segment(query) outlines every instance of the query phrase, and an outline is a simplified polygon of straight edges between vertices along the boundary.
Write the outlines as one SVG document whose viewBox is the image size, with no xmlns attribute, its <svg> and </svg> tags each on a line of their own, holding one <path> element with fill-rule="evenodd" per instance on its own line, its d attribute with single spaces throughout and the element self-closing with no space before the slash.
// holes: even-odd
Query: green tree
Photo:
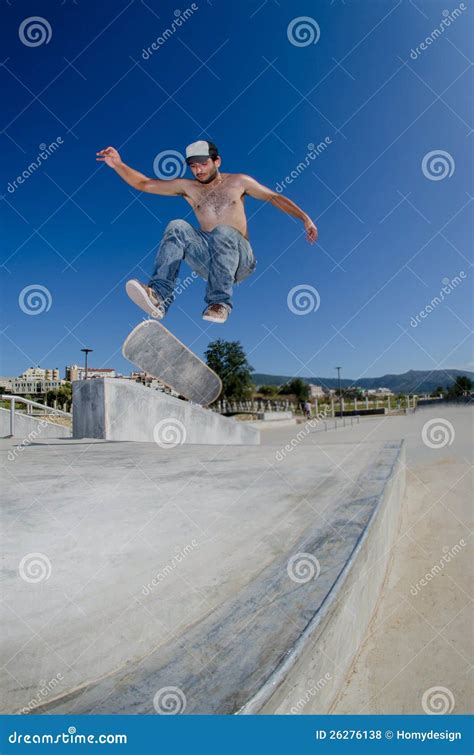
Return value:
<svg viewBox="0 0 474 755">
<path fill-rule="evenodd" d="M 280 388 L 280 393 L 285 395 L 290 394 L 294 395 L 297 401 L 302 402 L 306 401 L 309 396 L 309 386 L 306 382 L 299 378 L 294 378 L 288 382 Z"/>
<path fill-rule="evenodd" d="M 461 375 L 463 376 L 457 376 L 455 382 L 449 387 L 448 392 L 448 398 L 455 398 L 466 394 L 470 392 L 472 388 L 472 381 L 467 376 Z"/>
<path fill-rule="evenodd" d="M 60 407 L 65 404 L 68 409 L 72 402 L 72 386 L 70 382 L 66 382 L 59 387 L 59 388 L 55 390 L 51 390 L 47 391 L 46 396 L 46 402 L 48 406 L 53 406 L 55 400 L 57 400 Z"/>
<path fill-rule="evenodd" d="M 239 341 L 226 341 L 222 339 L 218 339 L 210 343 L 205 353 L 207 364 L 222 380 L 223 388 L 220 398 L 230 400 L 244 400 L 251 397 L 254 388 L 251 377 L 251 373 L 254 369 L 249 363 L 243 348 Z"/>
<path fill-rule="evenodd" d="M 273 398 L 279 395 L 279 387 L 275 385 L 261 385 L 258 390 L 258 391 L 262 396 L 266 396 L 270 398 Z"/>
</svg>

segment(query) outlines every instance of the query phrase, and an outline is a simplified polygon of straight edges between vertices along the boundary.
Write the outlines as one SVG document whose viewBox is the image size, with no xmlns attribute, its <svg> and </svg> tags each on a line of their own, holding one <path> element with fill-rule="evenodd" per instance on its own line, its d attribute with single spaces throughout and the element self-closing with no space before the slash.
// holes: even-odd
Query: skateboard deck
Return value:
<svg viewBox="0 0 474 755">
<path fill-rule="evenodd" d="M 178 340 L 175 336 L 156 320 L 146 320 L 135 327 L 125 340 L 122 349 L 123 356 L 143 371 L 155 377 L 174 390 L 189 400 L 202 405 L 208 405 L 217 399 L 222 389 L 222 383 L 218 375 L 214 372 L 186 346 Z"/>
</svg>

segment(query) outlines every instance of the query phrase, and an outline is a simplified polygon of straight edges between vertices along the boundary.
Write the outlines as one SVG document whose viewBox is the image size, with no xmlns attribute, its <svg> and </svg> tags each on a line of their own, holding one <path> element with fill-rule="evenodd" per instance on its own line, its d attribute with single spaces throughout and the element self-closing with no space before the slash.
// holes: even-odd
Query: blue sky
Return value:
<svg viewBox="0 0 474 755">
<path fill-rule="evenodd" d="M 124 283 L 130 276 L 147 280 L 165 223 L 178 217 L 197 223 L 184 199 L 138 194 L 106 166 L 95 163 L 96 150 L 113 144 L 126 163 L 152 177 L 155 157 L 162 152 L 183 152 L 187 143 L 205 137 L 219 145 L 224 172 L 245 172 L 273 188 L 302 163 L 306 165 L 283 191 L 318 224 L 320 242 L 312 246 L 305 241 L 302 224 L 274 207 L 247 197 L 250 239 L 258 262 L 255 274 L 235 290 L 234 311 L 224 327 L 202 321 L 204 282 L 198 279 L 178 299 L 164 324 L 201 356 L 212 339 L 240 340 L 257 372 L 335 377 L 334 365 L 342 365 L 342 377 L 361 378 L 415 369 L 474 368 L 469 334 L 472 306 L 472 76 L 473 2 L 458 3 L 388 0 L 299 2 L 202 0 L 169 38 L 147 58 L 142 53 L 171 25 L 178 7 L 169 1 L 66 2 L 27 2 L 2 5 L 2 213 L 2 375 L 18 374 L 29 366 L 60 367 L 82 360 L 81 347 L 94 348 L 90 364 L 129 372 L 132 367 L 120 354 L 122 341 L 143 316 L 124 294 Z M 38 287 L 48 307 L 39 314 L 31 314 L 30 286 Z M 27 19 L 40 15 L 44 36 L 29 38 Z M 20 183 L 14 181 L 37 158 L 41 165 Z M 327 143 L 315 159 L 308 158 L 308 144 Z M 296 286 L 309 291 L 309 298 L 293 305 Z M 45 159 L 39 159 L 41 145 L 60 145 Z M 444 285 L 449 290 L 442 301 L 427 309 Z M 447 22 L 445 11 L 461 10 Z M 183 264 L 180 277 L 191 274 Z M 181 14 L 192 4 L 180 4 Z"/>
</svg>

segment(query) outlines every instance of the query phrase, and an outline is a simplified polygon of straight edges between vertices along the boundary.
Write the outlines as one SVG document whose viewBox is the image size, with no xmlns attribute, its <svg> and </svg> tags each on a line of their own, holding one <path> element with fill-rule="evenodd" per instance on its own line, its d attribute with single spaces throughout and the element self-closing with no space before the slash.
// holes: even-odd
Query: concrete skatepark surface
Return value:
<svg viewBox="0 0 474 755">
<path fill-rule="evenodd" d="M 291 712 L 307 685 L 300 663 L 317 679 L 328 673 L 330 681 L 299 713 L 323 712 L 341 696 L 350 666 L 363 642 L 381 588 L 392 542 L 398 533 L 397 504 L 402 501 L 403 443 L 406 438 L 407 467 L 438 465 L 443 457 L 468 453 L 470 410 L 444 407 L 441 416 L 453 416 L 457 441 L 445 449 L 428 448 L 421 439 L 423 424 L 439 415 L 431 408 L 403 417 L 364 418 L 359 424 L 324 433 L 310 431 L 283 459 L 277 456 L 299 429 L 286 426 L 262 433 L 262 446 L 183 446 L 167 450 L 148 443 L 64 440 L 37 442 L 5 465 L 5 477 L 12 482 L 4 514 L 7 572 L 2 589 L 8 632 L 4 645 L 2 697 L 8 713 L 28 709 L 38 713 L 154 713 L 154 694 L 169 685 L 184 691 L 187 712 Z M 348 564 L 353 586 L 339 589 L 340 609 L 331 614 L 337 645 L 331 647 L 322 622 L 314 630 L 315 619 Z M 298 583 L 288 575 L 289 558 L 302 553 L 317 556 L 321 568 L 317 578 Z M 28 553 L 46 556 L 47 579 L 22 578 L 17 567 Z M 352 563 L 373 515 L 391 484 L 383 515 Z M 380 548 L 370 572 L 374 594 L 363 595 L 365 580 L 355 577 Z M 38 702 L 38 691 L 58 675 L 62 678 L 52 691 Z M 7 439 L 1 442 L 7 452 L 16 444 Z M 321 663 L 320 648 L 333 652 Z M 398 463 L 398 482 L 392 476 Z"/>
</svg>

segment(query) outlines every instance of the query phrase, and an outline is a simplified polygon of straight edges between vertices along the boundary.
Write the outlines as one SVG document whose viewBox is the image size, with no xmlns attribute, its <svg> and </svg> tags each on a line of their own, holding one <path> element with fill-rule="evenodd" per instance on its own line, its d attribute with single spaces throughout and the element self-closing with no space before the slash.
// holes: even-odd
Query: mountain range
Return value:
<svg viewBox="0 0 474 755">
<path fill-rule="evenodd" d="M 440 386 L 447 387 L 454 383 L 457 376 L 466 376 L 474 382 L 474 373 L 464 370 L 452 369 L 428 371 L 410 370 L 402 374 L 388 374 L 378 377 L 370 377 L 355 379 L 341 378 L 341 388 L 352 386 L 359 387 L 366 389 L 375 389 L 381 387 L 385 387 L 396 393 L 415 393 L 419 394 L 431 392 Z M 264 385 L 281 385 L 291 380 L 293 376 L 274 375 L 259 373 L 252 373 L 252 380 L 257 386 Z M 338 377 L 301 377 L 302 381 L 328 388 L 338 388 Z"/>
</svg>

